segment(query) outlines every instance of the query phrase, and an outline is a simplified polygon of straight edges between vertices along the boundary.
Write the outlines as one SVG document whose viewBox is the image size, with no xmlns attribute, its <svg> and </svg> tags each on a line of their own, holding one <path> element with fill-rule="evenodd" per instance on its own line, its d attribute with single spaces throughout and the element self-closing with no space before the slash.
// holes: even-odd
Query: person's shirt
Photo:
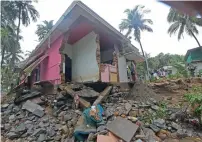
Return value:
<svg viewBox="0 0 202 142">
<path fill-rule="evenodd" d="M 132 66 L 134 69 L 135 70 L 136 69 L 136 65 L 132 62 Z"/>
<path fill-rule="evenodd" d="M 166 75 L 165 71 L 162 71 L 162 76 L 166 76 Z"/>
</svg>

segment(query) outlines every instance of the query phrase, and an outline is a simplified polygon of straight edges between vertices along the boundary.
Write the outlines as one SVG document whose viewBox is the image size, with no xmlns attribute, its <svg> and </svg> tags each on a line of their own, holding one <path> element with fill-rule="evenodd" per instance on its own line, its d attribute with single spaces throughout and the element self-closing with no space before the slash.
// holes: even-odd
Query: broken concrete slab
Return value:
<svg viewBox="0 0 202 142">
<path fill-rule="evenodd" d="M 132 105 L 130 103 L 126 103 L 125 105 L 126 113 L 127 115 L 129 113 L 132 108 Z"/>
<path fill-rule="evenodd" d="M 39 109 L 35 109 L 32 113 L 36 115 L 37 116 L 41 117 L 44 116 L 45 111 L 44 113 L 44 111 Z"/>
<path fill-rule="evenodd" d="M 42 101 L 40 97 L 38 97 L 36 98 L 30 99 L 31 102 L 35 103 L 40 105 L 44 103 L 44 101 Z"/>
<path fill-rule="evenodd" d="M 160 130 L 160 128 L 155 125 L 151 124 L 149 125 L 151 129 L 155 132 L 159 132 Z"/>
<path fill-rule="evenodd" d="M 160 110 L 158 109 L 160 108 L 156 105 L 152 105 L 151 108 L 156 111 Z"/>
<path fill-rule="evenodd" d="M 70 88 L 70 86 L 66 86 L 65 88 L 64 86 L 64 89 L 68 94 L 72 96 L 72 98 L 75 98 L 77 93 Z M 90 103 L 82 98 L 79 98 L 78 100 L 80 105 L 85 108 L 86 108 L 90 107 Z"/>
<path fill-rule="evenodd" d="M 19 137 L 19 134 L 18 134 L 14 132 L 9 132 L 7 135 L 8 138 L 12 140 Z"/>
<path fill-rule="evenodd" d="M 133 123 L 126 119 L 119 117 L 116 118 L 116 119 L 107 125 L 107 129 L 113 133 L 113 134 L 127 142 L 130 142 L 137 130 L 139 126 Z"/>
<path fill-rule="evenodd" d="M 18 132 L 22 132 L 26 131 L 26 127 L 24 123 L 21 123 L 18 127 L 17 125 L 16 131 Z"/>
<path fill-rule="evenodd" d="M 89 98 L 94 97 L 98 97 L 99 95 L 99 93 L 88 87 L 85 88 L 79 91 L 76 91 L 77 94 L 81 97 L 87 97 L 85 98 L 91 97 Z"/>
<path fill-rule="evenodd" d="M 27 100 L 41 95 L 41 92 L 35 91 L 32 92 L 28 94 L 23 95 L 18 98 L 15 98 L 14 102 L 17 104 L 19 103 Z"/>
<path fill-rule="evenodd" d="M 177 130 L 181 128 L 181 126 L 174 122 L 172 122 L 171 125 L 173 128 Z"/>
<path fill-rule="evenodd" d="M 108 86 L 108 87 L 104 89 L 104 91 L 100 93 L 99 97 L 97 98 L 93 104 L 95 107 L 98 103 L 99 105 L 107 95 L 109 95 L 110 92 L 112 88 L 112 86 Z"/>
<path fill-rule="evenodd" d="M 22 109 L 24 109 L 40 117 L 42 117 L 44 114 L 44 110 L 43 112 L 44 108 L 41 107 L 41 106 L 34 103 L 28 100 L 23 104 Z"/>
<path fill-rule="evenodd" d="M 166 128 L 165 121 L 164 119 L 155 119 L 157 120 L 153 120 L 153 124 L 160 128 L 162 128 L 162 129 Z"/>
<path fill-rule="evenodd" d="M 10 104 L 2 104 L 1 107 L 2 109 L 6 109 L 9 105 Z"/>
</svg>

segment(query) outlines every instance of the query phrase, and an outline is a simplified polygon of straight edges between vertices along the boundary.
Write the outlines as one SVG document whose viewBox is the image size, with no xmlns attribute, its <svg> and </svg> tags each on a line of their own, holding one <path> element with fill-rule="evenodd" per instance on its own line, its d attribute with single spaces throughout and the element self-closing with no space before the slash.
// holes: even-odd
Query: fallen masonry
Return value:
<svg viewBox="0 0 202 142">
<path fill-rule="evenodd" d="M 182 123 L 179 122 L 177 117 L 174 119 L 170 119 L 170 116 L 179 113 L 179 109 L 167 108 L 166 112 L 170 115 L 163 118 L 164 117 L 159 117 L 158 114 L 161 108 L 160 102 L 151 95 L 147 94 L 140 96 L 142 89 L 139 89 L 140 92 L 132 92 L 137 90 L 135 85 L 131 90 L 126 89 L 122 89 L 117 85 L 113 85 L 109 84 L 102 92 L 97 92 L 92 88 L 88 87 L 83 84 L 61 84 L 53 91 L 57 93 L 48 93 L 48 94 L 38 90 L 33 91 L 28 91 L 20 96 L 16 96 L 15 100 L 2 104 L 1 109 L 2 126 L 1 124 L 2 141 L 5 141 L 9 139 L 13 141 L 34 142 L 34 141 L 41 142 L 45 141 L 60 142 L 86 141 L 109 142 L 125 141 L 128 142 L 145 142 L 164 141 L 168 142 L 177 141 L 181 139 L 186 139 L 187 136 L 200 140 L 202 133 L 194 130 L 185 128 Z M 148 94 L 150 90 L 144 86 L 146 89 Z M 142 84 L 138 84 L 138 86 L 142 86 Z M 138 95 L 136 99 L 135 94 Z"/>
</svg>

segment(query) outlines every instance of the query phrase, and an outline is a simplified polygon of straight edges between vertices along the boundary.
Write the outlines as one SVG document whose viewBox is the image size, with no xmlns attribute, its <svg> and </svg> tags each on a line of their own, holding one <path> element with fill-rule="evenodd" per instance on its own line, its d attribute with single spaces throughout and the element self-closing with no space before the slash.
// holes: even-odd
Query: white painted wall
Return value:
<svg viewBox="0 0 202 142">
<path fill-rule="evenodd" d="M 127 69 L 126 58 L 124 56 L 120 56 L 119 58 L 118 56 L 118 63 L 119 77 L 119 81 L 122 82 L 128 82 L 127 73 Z"/>
<path fill-rule="evenodd" d="M 72 47 L 72 80 L 78 82 L 83 82 L 94 81 L 92 82 L 98 81 L 99 77 L 99 70 L 98 65 L 96 59 L 96 50 L 97 46 L 96 41 L 96 34 L 93 32 L 90 33 L 75 43 Z"/>
<path fill-rule="evenodd" d="M 177 73 L 179 71 L 174 67 L 171 68 L 172 72 L 173 75 Z"/>
<path fill-rule="evenodd" d="M 122 82 L 128 82 L 127 71 L 127 66 L 126 57 L 124 56 L 120 56 L 119 49 L 117 44 L 115 44 L 114 47 L 116 54 L 117 52 L 118 58 L 118 65 L 119 77 L 119 81 Z"/>
<path fill-rule="evenodd" d="M 197 67 L 195 71 L 195 75 L 198 75 L 200 69 L 201 71 L 202 67 L 202 62 L 195 62 L 197 63 L 192 63 L 194 67 L 195 65 Z"/>
</svg>

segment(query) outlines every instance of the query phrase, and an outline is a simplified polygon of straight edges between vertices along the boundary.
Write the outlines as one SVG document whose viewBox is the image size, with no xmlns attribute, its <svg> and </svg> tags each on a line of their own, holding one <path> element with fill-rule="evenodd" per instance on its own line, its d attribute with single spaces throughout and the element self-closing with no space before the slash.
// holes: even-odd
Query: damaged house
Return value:
<svg viewBox="0 0 202 142">
<path fill-rule="evenodd" d="M 66 82 L 99 82 L 97 81 L 106 82 L 128 82 L 127 69 L 127 62 L 134 60 L 137 62 L 143 61 L 143 57 L 139 53 L 138 49 L 131 44 L 129 39 L 128 39 L 114 28 L 108 23 L 83 3 L 79 1 L 74 1 L 65 12 L 57 22 L 46 37 L 36 48 L 31 54 L 23 68 L 21 81 L 27 77 L 29 73 L 31 77 L 32 83 L 39 81 L 49 81 L 54 84 L 58 84 Z"/>
</svg>

